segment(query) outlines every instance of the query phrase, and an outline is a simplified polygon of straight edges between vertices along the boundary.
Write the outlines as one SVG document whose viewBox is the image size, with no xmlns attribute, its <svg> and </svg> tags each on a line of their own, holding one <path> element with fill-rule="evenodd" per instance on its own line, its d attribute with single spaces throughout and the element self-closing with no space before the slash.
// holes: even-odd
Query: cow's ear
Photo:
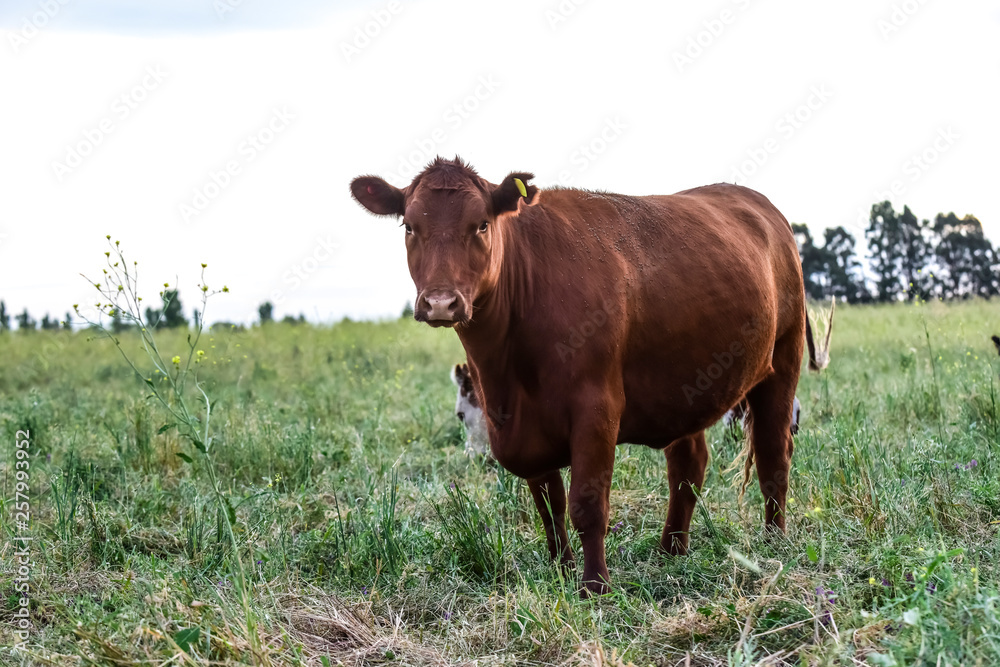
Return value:
<svg viewBox="0 0 1000 667">
<path fill-rule="evenodd" d="M 498 215 L 517 211 L 520 200 L 524 200 L 526 205 L 533 205 L 537 198 L 538 190 L 536 186 L 527 184 L 529 180 L 534 178 L 534 174 L 515 172 L 508 175 L 502 183 L 493 190 L 492 199 L 494 214 Z"/>
<path fill-rule="evenodd" d="M 464 379 L 466 372 L 464 364 L 456 364 L 452 371 L 451 377 L 454 384 L 459 387 L 462 387 Z"/>
<path fill-rule="evenodd" d="M 352 180 L 351 187 L 352 197 L 373 214 L 385 216 L 402 216 L 405 212 L 405 196 L 403 191 L 389 184 L 382 179 L 374 176 L 362 176 Z"/>
</svg>

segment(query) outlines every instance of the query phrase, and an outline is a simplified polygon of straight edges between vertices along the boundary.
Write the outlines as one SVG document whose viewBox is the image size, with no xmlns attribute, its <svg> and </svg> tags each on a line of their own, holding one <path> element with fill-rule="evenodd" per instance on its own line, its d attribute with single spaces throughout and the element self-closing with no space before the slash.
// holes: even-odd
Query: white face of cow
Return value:
<svg viewBox="0 0 1000 667">
<path fill-rule="evenodd" d="M 793 404 L 793 416 L 791 428 L 792 435 L 797 434 L 799 429 L 801 406 L 799 400 L 796 395 Z"/>
<path fill-rule="evenodd" d="M 745 408 L 745 404 L 741 402 L 725 413 L 722 421 L 727 428 L 734 428 L 734 423 L 738 422 L 745 427 L 745 419 L 746 415 Z M 801 409 L 801 405 L 799 399 L 794 396 L 792 420 L 790 430 L 793 435 L 797 434 L 799 429 Z"/>
<path fill-rule="evenodd" d="M 455 414 L 465 427 L 467 437 L 465 445 L 465 451 L 468 456 L 481 455 L 490 455 L 490 447 L 487 426 L 484 414 L 477 400 L 467 366 L 463 364 L 454 366 L 451 376 L 458 389 L 455 410 Z"/>
</svg>

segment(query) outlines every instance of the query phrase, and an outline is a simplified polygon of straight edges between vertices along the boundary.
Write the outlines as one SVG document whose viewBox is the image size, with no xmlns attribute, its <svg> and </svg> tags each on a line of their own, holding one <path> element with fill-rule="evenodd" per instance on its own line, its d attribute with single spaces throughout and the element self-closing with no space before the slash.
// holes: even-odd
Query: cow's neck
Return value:
<svg viewBox="0 0 1000 667">
<path fill-rule="evenodd" d="M 504 225 L 499 228 L 498 246 L 494 249 L 495 271 L 496 275 L 491 288 L 477 298 L 473 308 L 473 316 L 471 322 L 459 331 L 460 337 L 469 352 L 485 358 L 497 355 L 510 340 L 511 330 L 516 327 L 522 313 L 531 308 L 530 278 L 534 261 L 530 244 L 525 244 L 515 233 L 516 227 L 523 222 L 517 216 L 506 220 Z"/>
<path fill-rule="evenodd" d="M 470 323 L 457 331 L 470 361 L 477 371 L 489 412 L 508 411 L 516 400 L 513 382 L 517 381 L 517 373 L 513 372 L 515 365 L 522 366 L 530 360 L 521 358 L 525 352 L 524 346 L 515 347 L 522 314 L 532 308 L 531 272 L 533 263 L 532 249 L 528 244 L 519 243 L 512 233 L 514 225 L 504 225 L 503 258 L 498 269 L 498 277 L 492 289 L 477 300 Z"/>
<path fill-rule="evenodd" d="M 511 340 L 511 332 L 517 325 L 517 305 L 514 300 L 519 292 L 515 288 L 516 276 L 504 275 L 511 272 L 504 267 L 500 274 L 504 284 L 498 284 L 487 294 L 478 299 L 473 309 L 473 316 L 469 324 L 458 330 L 459 336 L 468 354 L 478 368 L 487 364 L 504 362 Z"/>
</svg>

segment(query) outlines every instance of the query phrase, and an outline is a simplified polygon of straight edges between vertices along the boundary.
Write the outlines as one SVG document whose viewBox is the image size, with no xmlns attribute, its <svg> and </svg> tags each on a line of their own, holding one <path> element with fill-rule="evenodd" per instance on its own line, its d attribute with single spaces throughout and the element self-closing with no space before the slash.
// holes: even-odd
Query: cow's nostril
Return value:
<svg viewBox="0 0 1000 667">
<path fill-rule="evenodd" d="M 465 416 L 464 412 L 458 412 L 456 416 L 460 421 L 464 422 L 464 418 Z"/>
</svg>

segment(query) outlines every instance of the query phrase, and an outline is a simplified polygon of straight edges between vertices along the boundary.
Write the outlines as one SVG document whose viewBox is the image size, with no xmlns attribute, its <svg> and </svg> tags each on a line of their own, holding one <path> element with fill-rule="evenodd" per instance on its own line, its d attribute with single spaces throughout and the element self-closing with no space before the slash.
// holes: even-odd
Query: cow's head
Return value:
<svg viewBox="0 0 1000 667">
<path fill-rule="evenodd" d="M 521 206 L 534 204 L 538 193 L 537 187 L 527 184 L 534 175 L 527 173 L 510 173 L 499 186 L 488 182 L 458 158 L 450 161 L 437 158 L 404 189 L 400 189 L 375 176 L 360 176 L 351 182 L 351 194 L 363 206 L 376 215 L 402 217 L 409 269 L 417 290 L 414 318 L 434 326 L 453 326 L 467 324 L 473 316 L 473 303 L 496 284 L 503 257 L 503 225 Z"/>
</svg>

